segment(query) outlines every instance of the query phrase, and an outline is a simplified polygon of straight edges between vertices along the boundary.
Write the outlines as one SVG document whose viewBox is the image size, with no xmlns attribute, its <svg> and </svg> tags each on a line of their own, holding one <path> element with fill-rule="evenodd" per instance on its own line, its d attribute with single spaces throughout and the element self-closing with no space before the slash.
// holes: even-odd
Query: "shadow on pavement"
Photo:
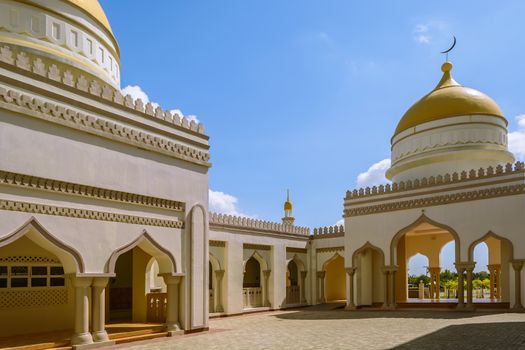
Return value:
<svg viewBox="0 0 525 350">
<path fill-rule="evenodd" d="M 471 318 L 486 315 L 491 315 L 505 313 L 505 311 L 490 311 L 492 312 L 482 311 L 471 312 L 465 311 L 461 312 L 453 310 L 386 310 L 371 310 L 363 309 L 351 311 L 344 310 L 344 304 L 323 304 L 292 310 L 286 313 L 280 313 L 272 316 L 280 319 L 297 320 L 316 320 L 355 319 L 392 318 L 429 319 L 460 319 Z"/>
<path fill-rule="evenodd" d="M 392 348 L 397 350 L 412 349 L 434 350 L 441 349 L 521 349 L 525 349 L 525 322 L 503 322 L 501 323 L 487 323 L 456 325 L 451 325 L 434 332 L 408 342 L 399 346 Z"/>
</svg>

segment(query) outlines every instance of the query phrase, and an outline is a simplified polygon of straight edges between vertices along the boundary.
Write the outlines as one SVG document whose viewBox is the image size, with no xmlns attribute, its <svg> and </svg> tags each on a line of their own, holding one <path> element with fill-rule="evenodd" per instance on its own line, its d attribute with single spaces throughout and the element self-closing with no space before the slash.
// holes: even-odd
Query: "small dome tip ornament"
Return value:
<svg viewBox="0 0 525 350">
<path fill-rule="evenodd" d="M 453 42 L 451 46 L 447 50 L 441 51 L 441 54 L 445 54 L 446 55 L 446 59 L 445 62 L 448 62 L 448 56 L 449 52 L 453 50 L 457 42 L 457 40 L 455 36 L 453 34 Z"/>
</svg>

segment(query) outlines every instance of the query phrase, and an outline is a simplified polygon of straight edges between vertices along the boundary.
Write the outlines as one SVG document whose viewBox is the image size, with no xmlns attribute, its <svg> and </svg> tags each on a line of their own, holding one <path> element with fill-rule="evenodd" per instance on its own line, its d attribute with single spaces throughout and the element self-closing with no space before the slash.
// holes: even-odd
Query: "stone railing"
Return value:
<svg viewBox="0 0 525 350">
<path fill-rule="evenodd" d="M 316 228 L 313 230 L 313 234 L 312 238 L 314 239 L 318 238 L 322 238 L 339 237 L 344 236 L 344 226 L 342 225 L 333 225 L 335 226 L 331 226 Z"/>
<path fill-rule="evenodd" d="M 129 95 L 124 96 L 119 90 L 107 84 L 103 83 L 100 79 L 96 79 L 81 71 L 72 67 L 62 71 L 55 63 L 46 63 L 47 59 L 43 59 L 34 55 L 19 50 L 15 50 L 8 46 L 0 46 L 0 61 L 26 71 L 31 72 L 41 77 L 94 96 L 123 107 L 129 111 L 141 114 L 148 119 L 158 120 L 162 120 L 175 126 L 190 130 L 200 134 L 204 134 L 204 125 L 196 122 L 180 115 L 169 111 L 165 111 L 149 102 L 145 104 L 140 98 L 135 100 Z"/>
<path fill-rule="evenodd" d="M 460 173 L 455 172 L 451 174 L 440 175 L 436 176 L 426 177 L 420 179 L 403 181 L 396 183 L 357 189 L 346 192 L 345 200 L 349 200 L 356 199 L 378 195 L 388 194 L 423 188 L 453 184 L 469 181 L 492 178 L 505 175 L 510 175 L 520 173 L 525 173 L 525 167 L 523 162 L 517 162 L 514 164 L 508 163 L 505 165 L 499 165 L 495 167 L 481 168 L 477 170 L 463 171 Z"/>
<path fill-rule="evenodd" d="M 308 236 L 310 232 L 309 228 L 296 226 L 285 225 L 278 223 L 272 222 L 237 216 L 214 213 L 210 212 L 209 221 L 210 225 L 226 226 L 238 228 L 249 229 L 260 231 L 284 233 Z"/>
</svg>

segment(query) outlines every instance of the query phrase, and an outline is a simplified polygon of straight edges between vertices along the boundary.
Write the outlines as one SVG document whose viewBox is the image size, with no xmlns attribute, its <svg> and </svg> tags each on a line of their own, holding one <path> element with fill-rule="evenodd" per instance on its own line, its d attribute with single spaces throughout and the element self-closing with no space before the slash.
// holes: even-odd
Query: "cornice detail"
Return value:
<svg viewBox="0 0 525 350">
<path fill-rule="evenodd" d="M 258 220 L 244 217 L 221 214 L 213 213 L 210 212 L 209 221 L 210 225 L 230 227 L 234 228 L 251 230 L 265 232 L 270 232 L 290 234 L 306 236 L 310 234 L 309 228 L 281 224 L 273 222 Z"/>
<path fill-rule="evenodd" d="M 184 222 L 180 221 L 144 217 L 122 214 L 98 211 L 83 209 L 63 207 L 10 200 L 0 200 L 0 210 L 14 211 L 38 214 L 69 217 L 82 219 L 95 220 L 117 222 L 129 224 L 175 228 L 184 228 Z"/>
<path fill-rule="evenodd" d="M 380 213 L 426 207 L 450 204 L 471 201 L 514 195 L 525 194 L 525 184 L 513 185 L 455 193 L 449 194 L 403 201 L 348 209 L 344 210 L 344 217 L 360 216 Z"/>
<path fill-rule="evenodd" d="M 7 185 L 31 189 L 34 189 L 65 194 L 119 202 L 131 204 L 172 210 L 180 212 L 184 211 L 185 206 L 182 202 L 119 191 L 112 190 L 62 181 L 16 173 L 0 171 L 0 185 Z"/>
<path fill-rule="evenodd" d="M 293 253 L 306 254 L 307 252 L 307 248 L 288 247 L 286 247 L 286 248 L 286 252 L 289 253 Z"/>
<path fill-rule="evenodd" d="M 243 244 L 243 249 L 260 250 L 271 250 L 271 246 L 258 244 L 252 244 L 247 243 Z"/>
<path fill-rule="evenodd" d="M 318 253 L 333 252 L 344 251 L 344 247 L 342 246 L 336 246 L 338 247 L 333 247 L 317 248 L 316 251 Z"/>
<path fill-rule="evenodd" d="M 9 110 L 78 130 L 145 149 L 190 162 L 209 167 L 209 153 L 205 152 L 180 144 L 175 143 L 168 139 L 151 134 L 105 119 L 85 114 L 62 105 L 42 100 L 15 90 L 0 87 L 0 107 Z"/>
<path fill-rule="evenodd" d="M 145 103 L 140 99 L 134 100 L 129 94 L 125 96 L 118 90 L 98 79 L 89 76 L 79 70 L 71 69 L 67 69 L 63 71 L 55 64 L 50 64 L 46 63 L 47 59 L 43 59 L 31 53 L 26 53 L 19 48 L 15 49 L 9 46 L 5 45 L 0 47 L 0 61 L 15 68 L 25 71 L 33 73 L 41 80 L 61 85 L 65 88 L 77 90 L 78 93 L 86 93 L 90 95 L 101 99 L 108 103 L 116 104 L 120 107 L 141 115 L 147 119 L 165 121 L 173 125 L 173 127 L 186 129 L 205 136 L 204 125 L 167 110 L 163 110 L 160 106 L 156 106 L 151 103 Z"/>
<path fill-rule="evenodd" d="M 360 199 L 380 195 L 403 192 L 418 189 L 447 185 L 463 183 L 482 179 L 486 179 L 516 174 L 525 174 L 525 167 L 524 163 L 519 161 L 514 164 L 508 163 L 504 166 L 498 165 L 495 167 L 481 168 L 477 170 L 463 171 L 459 174 L 456 172 L 449 174 L 421 178 L 421 179 L 403 181 L 396 183 L 357 189 L 346 192 L 345 201 Z"/>
</svg>

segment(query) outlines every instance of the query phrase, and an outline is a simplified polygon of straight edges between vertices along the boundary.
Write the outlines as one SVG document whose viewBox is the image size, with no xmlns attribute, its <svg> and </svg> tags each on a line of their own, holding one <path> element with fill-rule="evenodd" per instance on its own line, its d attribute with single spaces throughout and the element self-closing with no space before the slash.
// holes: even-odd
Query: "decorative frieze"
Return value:
<svg viewBox="0 0 525 350">
<path fill-rule="evenodd" d="M 40 204 L 8 200 L 0 200 L 0 210 L 14 211 L 38 214 L 60 216 L 91 220 L 95 220 L 116 222 L 149 226 L 154 226 L 174 228 L 183 228 L 184 224 L 182 221 L 143 217 L 123 214 L 83 209 L 62 207 Z"/>
<path fill-rule="evenodd" d="M 12 256 L 0 257 L 0 263 L 26 263 L 43 264 L 41 263 L 48 264 L 60 264 L 59 260 L 54 258 L 37 256 L 29 256 L 23 255 L 25 256 Z"/>
<path fill-rule="evenodd" d="M 222 248 L 226 246 L 226 242 L 225 241 L 209 240 L 209 246 L 212 247 L 222 247 Z"/>
<path fill-rule="evenodd" d="M 501 176 L 516 174 L 525 174 L 525 167 L 523 162 L 516 162 L 515 164 L 507 163 L 505 166 L 499 165 L 495 167 L 481 168 L 477 170 L 463 171 L 460 173 L 455 172 L 451 174 L 448 174 L 421 178 L 421 179 L 403 181 L 396 183 L 357 189 L 346 192 L 346 201 L 379 195 L 395 193 L 417 189 L 439 186 L 455 184 L 483 179 L 495 178 Z"/>
<path fill-rule="evenodd" d="M 115 201 L 124 203 L 172 210 L 180 212 L 184 211 L 184 203 L 171 200 L 112 190 L 62 181 L 16 173 L 0 171 L 0 185 L 8 185 L 25 188 L 32 189 L 42 190 L 46 191 L 105 200 Z"/>
<path fill-rule="evenodd" d="M 183 128 L 202 135 L 205 135 L 204 124 L 196 122 L 178 114 L 155 106 L 151 103 L 146 104 L 140 99 L 135 100 L 129 95 L 123 96 L 121 92 L 109 85 L 101 83 L 99 79 L 87 76 L 83 72 L 72 67 L 62 72 L 59 67 L 54 64 L 46 65 L 45 61 L 33 54 L 24 52 L 19 49 L 14 49 L 8 46 L 2 46 L 0 49 L 0 61 L 7 64 L 26 71 L 30 71 L 38 75 L 38 79 L 49 80 L 66 86 L 102 99 L 107 103 L 114 104 L 131 111 L 139 114 L 148 119 L 165 121 L 178 128 Z"/>
<path fill-rule="evenodd" d="M 271 246 L 258 244 L 253 244 L 245 243 L 243 246 L 244 249 L 251 250 L 271 250 Z"/>
<path fill-rule="evenodd" d="M 342 246 L 335 246 L 337 247 L 333 247 L 317 248 L 316 251 L 318 253 L 323 253 L 340 252 L 344 251 L 344 247 Z"/>
<path fill-rule="evenodd" d="M 310 239 L 334 238 L 339 237 L 344 237 L 344 226 L 342 225 L 333 225 L 335 226 L 331 226 L 316 228 L 313 230 L 313 234 Z"/>
<path fill-rule="evenodd" d="M 307 248 L 302 248 L 290 247 L 286 247 L 286 252 L 289 253 L 293 253 L 306 254 L 307 252 Z"/>
<path fill-rule="evenodd" d="M 394 211 L 434 206 L 486 199 L 507 196 L 525 194 L 525 184 L 518 184 L 516 185 L 504 186 L 478 190 L 454 193 L 429 197 L 419 198 L 410 200 L 387 203 L 376 205 L 345 209 L 344 213 L 345 217 L 359 216 Z"/>
<path fill-rule="evenodd" d="M 0 309 L 37 307 L 60 305 L 64 305 L 68 303 L 68 289 L 61 287 L 59 288 L 49 288 L 25 290 L 0 290 Z"/>
<path fill-rule="evenodd" d="M 221 214 L 214 213 L 210 213 L 210 218 L 209 222 L 211 226 L 223 226 L 242 229 L 265 232 L 270 232 L 309 236 L 310 232 L 309 228 L 281 224 L 273 222 L 258 220 L 244 217 Z"/>
<path fill-rule="evenodd" d="M 168 139 L 140 130 L 102 118 L 89 115 L 64 105 L 58 104 L 40 99 L 16 90 L 0 87 L 0 108 L 2 108 L 85 132 L 135 146 L 141 148 L 164 154 L 168 156 L 180 159 L 209 167 L 209 153 L 184 145 L 176 143 Z"/>
</svg>

